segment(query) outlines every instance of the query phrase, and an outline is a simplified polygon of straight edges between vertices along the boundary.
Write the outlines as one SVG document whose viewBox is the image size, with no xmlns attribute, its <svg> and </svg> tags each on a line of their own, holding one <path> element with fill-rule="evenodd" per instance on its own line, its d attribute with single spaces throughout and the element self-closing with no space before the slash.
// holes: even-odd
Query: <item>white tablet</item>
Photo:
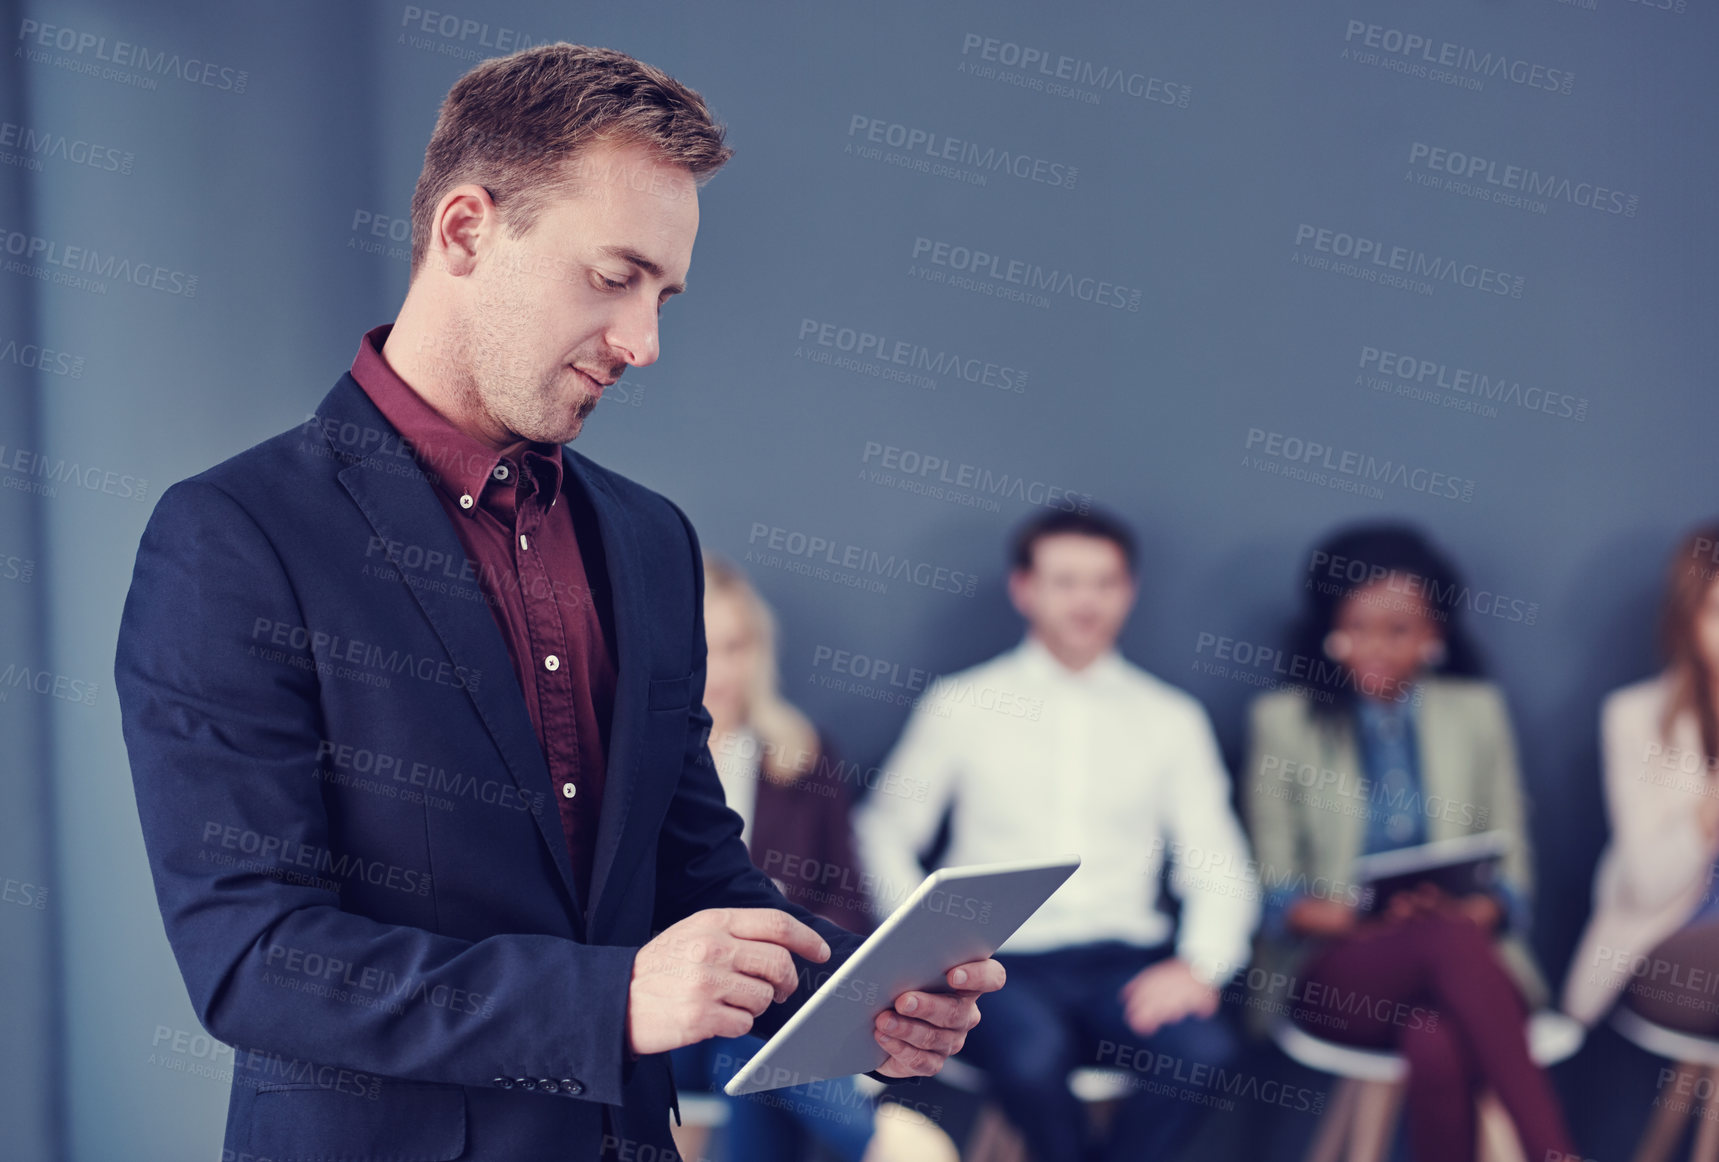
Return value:
<svg viewBox="0 0 1719 1162">
<path fill-rule="evenodd" d="M 1393 894 L 1429 882 L 1455 897 L 1491 890 L 1499 878 L 1502 860 L 1515 842 L 1509 832 L 1494 830 L 1364 855 L 1353 860 L 1351 879 L 1360 890 L 1359 912 L 1367 916 L 1383 909 Z"/>
<path fill-rule="evenodd" d="M 1044 860 L 1015 861 L 939 869 L 931 874 L 858 948 L 724 1087 L 724 1093 L 735 1096 L 873 1071 L 889 1058 L 874 1038 L 874 1021 L 905 991 L 951 993 L 944 974 L 957 965 L 989 958 L 1081 864 L 1078 854 Z"/>
</svg>

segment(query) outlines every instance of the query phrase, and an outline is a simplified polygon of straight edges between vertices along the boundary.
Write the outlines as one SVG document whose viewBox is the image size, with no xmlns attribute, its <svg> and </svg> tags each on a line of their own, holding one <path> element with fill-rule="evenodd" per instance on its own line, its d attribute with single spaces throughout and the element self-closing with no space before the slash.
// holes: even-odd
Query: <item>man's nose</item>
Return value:
<svg viewBox="0 0 1719 1162">
<path fill-rule="evenodd" d="M 637 303 L 628 303 L 611 331 L 611 344 L 619 350 L 629 365 L 641 368 L 655 362 L 659 354 L 658 317 L 655 304 L 641 298 Z"/>
</svg>

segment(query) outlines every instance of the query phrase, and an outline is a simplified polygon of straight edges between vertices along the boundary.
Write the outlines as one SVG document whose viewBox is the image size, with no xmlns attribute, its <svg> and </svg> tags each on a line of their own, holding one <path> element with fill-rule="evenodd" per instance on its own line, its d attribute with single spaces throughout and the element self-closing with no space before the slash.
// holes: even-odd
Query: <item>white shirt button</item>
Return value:
<svg viewBox="0 0 1719 1162">
<path fill-rule="evenodd" d="M 563 796 L 570 799 L 575 797 L 577 790 L 576 785 L 570 782 L 563 785 Z"/>
<path fill-rule="evenodd" d="M 469 494 L 462 494 L 459 500 L 460 506 L 464 509 L 471 509 L 474 503 L 473 497 Z"/>
<path fill-rule="evenodd" d="M 521 549 L 526 550 L 529 548 L 527 535 L 521 533 L 519 540 Z"/>
<path fill-rule="evenodd" d="M 497 481 L 505 481 L 508 477 L 509 473 L 508 466 L 504 463 L 498 463 L 493 470 L 492 474 Z"/>
<path fill-rule="evenodd" d="M 560 661 L 556 655 L 551 654 L 546 657 L 544 663 L 546 668 L 550 671 L 555 671 L 559 669 Z"/>
</svg>

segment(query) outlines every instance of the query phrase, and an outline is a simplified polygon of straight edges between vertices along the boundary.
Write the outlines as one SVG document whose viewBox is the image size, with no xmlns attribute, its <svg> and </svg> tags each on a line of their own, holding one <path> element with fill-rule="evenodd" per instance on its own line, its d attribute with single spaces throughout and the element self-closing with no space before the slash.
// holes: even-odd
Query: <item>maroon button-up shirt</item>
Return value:
<svg viewBox="0 0 1719 1162">
<path fill-rule="evenodd" d="M 412 448 L 478 574 L 480 585 L 502 634 L 551 775 L 551 788 L 572 859 L 581 908 L 587 908 L 616 682 L 611 596 L 596 517 L 581 489 L 565 478 L 559 445 L 529 442 L 500 453 L 457 428 L 396 374 L 380 353 L 392 324 L 375 327 L 364 336 L 350 371 L 353 377 Z"/>
</svg>

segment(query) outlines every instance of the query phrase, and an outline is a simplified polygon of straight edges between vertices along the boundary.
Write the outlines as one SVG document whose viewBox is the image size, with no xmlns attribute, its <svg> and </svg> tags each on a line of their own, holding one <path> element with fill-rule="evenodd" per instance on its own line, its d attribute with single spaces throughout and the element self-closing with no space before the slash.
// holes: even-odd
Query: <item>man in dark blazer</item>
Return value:
<svg viewBox="0 0 1719 1162">
<path fill-rule="evenodd" d="M 165 928 L 200 1022 L 236 1050 L 224 1159 L 515 1162 L 543 1159 L 672 1159 L 668 1050 L 716 1035 L 773 1034 L 860 940 L 788 901 L 749 859 L 707 751 L 701 557 L 693 528 L 675 504 L 563 447 L 623 368 L 655 361 L 660 304 L 683 287 L 697 224 L 697 186 L 730 155 L 698 94 L 622 53 L 560 43 L 485 62 L 458 81 L 444 103 L 413 201 L 413 279 L 396 323 L 365 334 L 354 362 L 307 421 L 167 490 L 144 531 L 121 625 L 115 676 L 143 831 Z M 976 996 L 1002 985 L 1002 968 L 990 959 L 952 968 L 948 994 L 905 993 L 877 1021 L 884 1082 L 936 1073 L 978 1019 Z"/>
</svg>

